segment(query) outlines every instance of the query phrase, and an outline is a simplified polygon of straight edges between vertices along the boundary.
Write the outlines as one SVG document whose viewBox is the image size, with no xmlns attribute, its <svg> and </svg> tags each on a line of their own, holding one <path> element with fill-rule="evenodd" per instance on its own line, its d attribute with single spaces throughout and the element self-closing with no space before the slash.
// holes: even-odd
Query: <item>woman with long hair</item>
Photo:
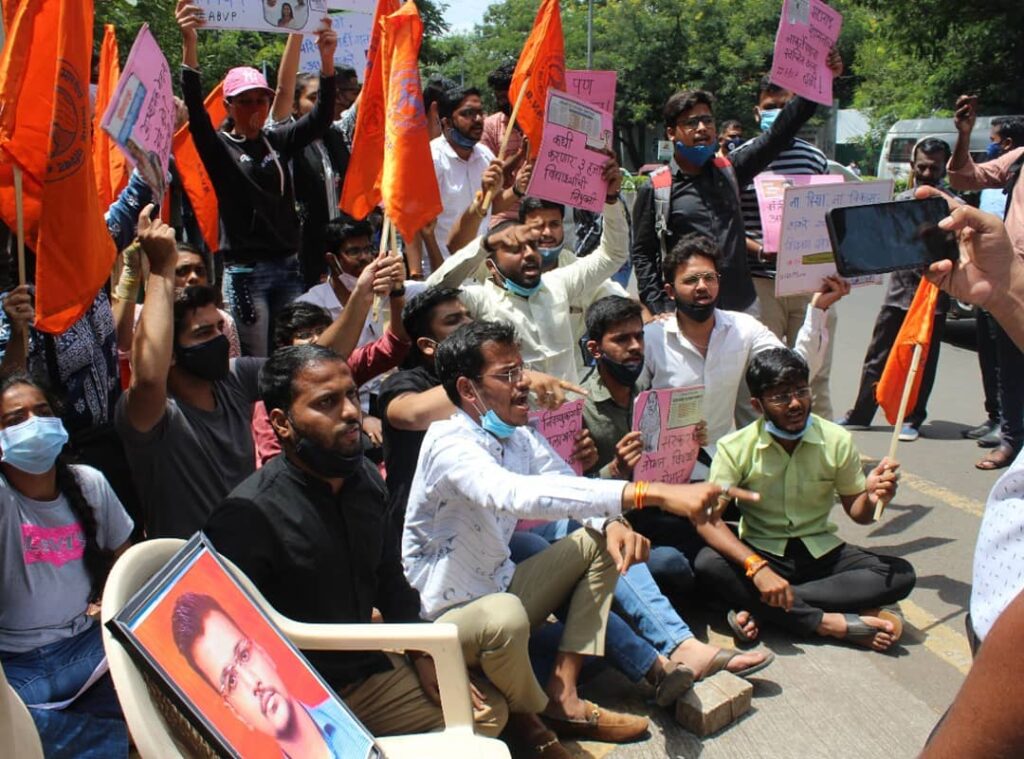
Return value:
<svg viewBox="0 0 1024 759">
<path fill-rule="evenodd" d="M 125 757 L 128 751 L 128 732 L 108 674 L 82 690 L 105 660 L 96 605 L 112 562 L 128 546 L 133 524 L 102 473 L 90 467 L 70 464 L 62 453 L 68 437 L 58 412 L 58 404 L 28 375 L 15 373 L 0 380 L 0 659 L 9 683 L 27 705 L 39 731 L 46 756 Z M 51 705 L 71 699 L 71 703 L 57 709 Z"/>
</svg>

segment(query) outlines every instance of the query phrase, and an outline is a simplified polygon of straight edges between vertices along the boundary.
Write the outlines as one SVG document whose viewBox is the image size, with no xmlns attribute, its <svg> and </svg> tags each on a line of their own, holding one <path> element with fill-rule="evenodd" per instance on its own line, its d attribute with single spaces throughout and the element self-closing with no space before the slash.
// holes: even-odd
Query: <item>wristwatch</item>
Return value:
<svg viewBox="0 0 1024 759">
<path fill-rule="evenodd" d="M 631 529 L 633 528 L 624 515 L 620 514 L 606 520 L 602 526 L 602 534 L 606 536 L 608 526 L 613 523 L 620 523 Z"/>
</svg>

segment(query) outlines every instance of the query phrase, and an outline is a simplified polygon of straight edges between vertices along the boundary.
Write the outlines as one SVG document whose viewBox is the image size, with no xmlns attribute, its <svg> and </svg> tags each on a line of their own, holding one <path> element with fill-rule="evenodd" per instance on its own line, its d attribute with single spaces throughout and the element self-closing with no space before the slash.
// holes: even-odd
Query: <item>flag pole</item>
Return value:
<svg viewBox="0 0 1024 759">
<path fill-rule="evenodd" d="M 499 152 L 497 156 L 499 160 L 504 160 L 507 146 L 526 92 L 531 77 L 527 76 L 521 87 L 501 142 Z M 485 196 L 480 207 L 485 215 L 492 202 L 493 191 L 489 190 Z"/>
<path fill-rule="evenodd" d="M 905 383 L 887 457 L 891 461 L 895 461 L 896 454 L 899 441 L 899 436 L 902 429 L 911 393 L 918 370 L 923 349 L 921 344 L 917 343 L 914 347 L 910 368 Z M 879 500 L 875 505 L 874 520 L 878 521 L 881 517 L 887 504 L 884 500 Z"/>
<path fill-rule="evenodd" d="M 17 258 L 19 281 L 19 285 L 26 285 L 26 270 L 24 236 L 23 180 L 22 171 L 18 164 L 13 164 L 13 175 L 15 199 L 17 236 Z"/>
<path fill-rule="evenodd" d="M 382 258 L 387 251 L 389 238 L 394 246 L 395 236 L 393 226 L 390 217 L 385 213 L 383 217 L 378 255 L 378 258 Z M 376 321 L 379 315 L 381 304 L 383 300 L 383 296 L 375 295 L 372 312 L 372 320 Z"/>
</svg>

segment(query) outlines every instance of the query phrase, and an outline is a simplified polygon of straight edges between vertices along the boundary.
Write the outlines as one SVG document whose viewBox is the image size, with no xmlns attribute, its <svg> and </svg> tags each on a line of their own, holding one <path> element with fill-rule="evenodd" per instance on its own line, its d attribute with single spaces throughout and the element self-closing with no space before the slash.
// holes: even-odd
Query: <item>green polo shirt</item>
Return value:
<svg viewBox="0 0 1024 759">
<path fill-rule="evenodd" d="M 719 440 L 709 477 L 712 482 L 728 482 L 760 493 L 761 499 L 758 503 L 739 502 L 741 517 L 739 528 L 740 539 L 762 551 L 783 557 L 789 538 L 801 538 L 811 556 L 818 558 L 844 542 L 835 536 L 836 525 L 828 519 L 837 493 L 841 496 L 856 496 L 867 489 L 859 454 L 849 432 L 840 426 L 812 414 L 812 424 L 791 455 L 766 431 L 763 418 Z"/>
</svg>

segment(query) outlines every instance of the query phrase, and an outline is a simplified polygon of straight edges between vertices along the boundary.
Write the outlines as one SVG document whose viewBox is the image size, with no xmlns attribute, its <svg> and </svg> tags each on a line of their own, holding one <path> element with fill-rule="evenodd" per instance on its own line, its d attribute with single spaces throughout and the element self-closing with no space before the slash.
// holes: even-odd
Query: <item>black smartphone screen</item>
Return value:
<svg viewBox="0 0 1024 759">
<path fill-rule="evenodd" d="M 919 269 L 944 258 L 955 259 L 958 253 L 954 235 L 938 228 L 937 223 L 949 214 L 948 204 L 942 197 L 836 208 L 828 212 L 826 219 L 838 271 L 844 278 L 907 269 Z"/>
</svg>

